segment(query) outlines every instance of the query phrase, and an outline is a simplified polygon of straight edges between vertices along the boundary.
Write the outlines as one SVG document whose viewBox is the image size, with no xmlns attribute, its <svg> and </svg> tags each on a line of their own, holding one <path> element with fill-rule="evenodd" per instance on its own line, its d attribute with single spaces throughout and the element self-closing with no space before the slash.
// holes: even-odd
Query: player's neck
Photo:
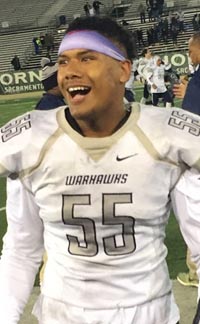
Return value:
<svg viewBox="0 0 200 324">
<path fill-rule="evenodd" d="M 128 118 L 129 114 L 131 114 L 124 110 L 120 112 L 122 113 L 117 114 L 114 116 L 112 116 L 112 119 L 107 116 L 102 120 L 99 119 L 89 120 L 86 121 L 82 120 L 77 121 L 83 135 L 83 136 L 88 137 L 97 137 L 95 138 L 102 137 L 106 137 L 111 135 L 119 129 L 125 122 Z"/>
</svg>

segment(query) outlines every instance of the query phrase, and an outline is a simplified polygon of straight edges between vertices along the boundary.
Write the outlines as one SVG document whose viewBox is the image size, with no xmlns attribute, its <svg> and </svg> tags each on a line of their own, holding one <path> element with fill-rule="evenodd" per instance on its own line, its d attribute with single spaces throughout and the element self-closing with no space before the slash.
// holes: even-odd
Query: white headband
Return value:
<svg viewBox="0 0 200 324">
<path fill-rule="evenodd" d="M 110 40 L 99 33 L 95 31 L 89 30 L 77 30 L 70 32 L 65 35 L 61 43 L 58 51 L 58 55 L 59 55 L 65 51 L 80 48 L 96 51 L 103 54 L 107 55 L 117 60 L 122 61 L 126 60 L 125 56 L 124 55 L 121 50 L 114 45 Z"/>
</svg>

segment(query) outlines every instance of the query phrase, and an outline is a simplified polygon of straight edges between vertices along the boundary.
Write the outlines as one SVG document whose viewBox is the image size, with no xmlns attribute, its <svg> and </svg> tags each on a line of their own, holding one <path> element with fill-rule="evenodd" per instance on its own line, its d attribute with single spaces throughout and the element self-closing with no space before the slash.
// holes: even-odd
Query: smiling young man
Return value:
<svg viewBox="0 0 200 324">
<path fill-rule="evenodd" d="M 131 71 L 131 49 L 131 45 L 130 40 L 123 39 L 129 43 L 130 49 L 129 58 L 124 47 L 117 40 L 113 43 L 103 36 L 92 30 L 84 30 L 76 32 L 70 32 L 70 28 L 61 44 L 59 51 L 59 57 L 58 61 L 59 65 L 58 81 L 62 92 L 70 106 L 70 114 L 78 123 L 84 136 L 101 137 L 107 136 L 112 134 L 118 124 L 127 113 L 123 107 L 124 86 L 125 82 L 129 79 Z M 77 41 L 80 48 L 73 48 Z M 113 107 L 115 107 L 115 112 L 113 115 Z M 111 95 L 114 91 L 115 95 Z M 90 43 L 88 45 L 88 38 Z"/>
<path fill-rule="evenodd" d="M 128 32 L 109 18 L 91 17 L 78 18 L 71 23 L 59 47 L 58 70 L 58 80 L 60 88 L 69 108 L 65 106 L 46 112 L 32 111 L 11 121 L 0 129 L 0 175 L 20 180 L 22 184 L 20 195 L 20 209 L 16 210 L 12 199 L 7 201 L 7 212 L 8 228 L 4 241 L 0 265 L 0 316 L 2 323 L 17 324 L 30 294 L 45 248 L 48 256 L 41 288 L 41 293 L 34 307 L 34 312 L 40 324 L 142 324 L 176 324 L 179 320 L 179 311 L 174 299 L 166 262 L 167 249 L 164 244 L 166 226 L 171 206 L 170 193 L 186 168 L 192 167 L 199 172 L 200 168 L 200 118 L 177 108 L 167 109 L 148 107 L 135 103 L 126 111 L 123 102 L 125 85 L 130 75 L 134 46 Z M 194 252 L 199 251 L 200 226 L 196 226 L 195 237 L 192 232 L 186 237 Z M 200 258 L 198 253 L 194 256 L 199 268 Z M 190 227 L 189 219 L 182 227 Z"/>
</svg>

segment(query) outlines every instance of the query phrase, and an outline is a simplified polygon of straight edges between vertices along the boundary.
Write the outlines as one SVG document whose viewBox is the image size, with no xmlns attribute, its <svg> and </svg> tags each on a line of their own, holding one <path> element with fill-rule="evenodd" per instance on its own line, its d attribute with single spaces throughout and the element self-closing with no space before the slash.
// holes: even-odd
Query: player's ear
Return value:
<svg viewBox="0 0 200 324">
<path fill-rule="evenodd" d="M 131 61 L 129 60 L 124 60 L 126 61 L 122 61 L 120 62 L 121 66 L 121 73 L 120 82 L 125 83 L 129 80 L 131 73 Z"/>
</svg>

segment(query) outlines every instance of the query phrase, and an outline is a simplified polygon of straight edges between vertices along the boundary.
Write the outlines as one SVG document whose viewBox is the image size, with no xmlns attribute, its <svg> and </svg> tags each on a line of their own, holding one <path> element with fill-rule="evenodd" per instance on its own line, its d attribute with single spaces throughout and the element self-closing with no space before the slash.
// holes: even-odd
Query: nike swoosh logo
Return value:
<svg viewBox="0 0 200 324">
<path fill-rule="evenodd" d="M 137 153 L 133 154 L 128 156 L 122 157 L 117 156 L 116 159 L 118 161 L 122 161 L 135 156 L 139 154 Z"/>
</svg>

